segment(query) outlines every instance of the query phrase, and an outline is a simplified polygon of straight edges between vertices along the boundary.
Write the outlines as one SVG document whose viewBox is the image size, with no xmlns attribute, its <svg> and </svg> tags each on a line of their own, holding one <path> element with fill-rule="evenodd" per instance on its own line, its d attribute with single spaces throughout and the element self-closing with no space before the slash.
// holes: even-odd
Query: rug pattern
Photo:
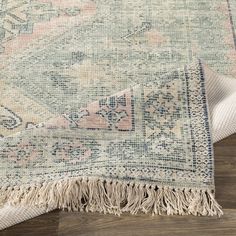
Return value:
<svg viewBox="0 0 236 236">
<path fill-rule="evenodd" d="M 213 170 L 213 157 L 204 85 L 204 75 L 199 61 L 190 65 L 167 74 L 154 81 L 137 85 L 110 96 L 91 103 L 76 112 L 66 113 L 11 136 L 2 139 L 0 147 L 1 162 L 3 170 L 1 177 L 3 183 L 13 186 L 59 180 L 67 177 L 88 176 L 107 179 L 120 179 L 132 181 L 140 181 L 146 183 L 154 183 L 160 186 L 206 188 L 214 189 Z"/>
</svg>

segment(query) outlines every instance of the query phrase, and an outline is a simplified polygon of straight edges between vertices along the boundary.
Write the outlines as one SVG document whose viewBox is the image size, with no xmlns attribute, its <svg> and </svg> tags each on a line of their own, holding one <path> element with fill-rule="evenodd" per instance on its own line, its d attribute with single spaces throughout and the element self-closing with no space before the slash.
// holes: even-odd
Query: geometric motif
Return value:
<svg viewBox="0 0 236 236">
<path fill-rule="evenodd" d="M 10 176 L 14 176 L 14 183 L 22 184 L 22 178 L 28 181 L 23 172 L 17 177 L 14 173 L 14 168 L 8 165 L 9 157 L 13 162 L 14 167 L 28 167 L 27 176 L 35 177 L 35 167 L 39 168 L 41 179 L 49 175 L 55 179 L 59 179 L 66 173 L 70 176 L 92 176 L 116 179 L 118 175 L 120 179 L 135 178 L 145 182 L 154 181 L 156 183 L 179 187 L 183 185 L 188 186 L 213 188 L 213 172 L 211 167 L 212 159 L 212 150 L 209 141 L 209 127 L 206 112 L 204 91 L 202 87 L 204 82 L 201 66 L 198 62 L 161 77 L 156 81 L 138 85 L 97 101 L 90 103 L 79 111 L 61 115 L 20 133 L 15 137 L 7 137 L 1 140 L 0 156 Z M 9 184 L 12 180 L 3 175 L 1 178 Z M 44 168 L 45 164 L 49 168 Z"/>
<path fill-rule="evenodd" d="M 33 30 L 34 24 L 41 21 L 49 21 L 53 17 L 58 16 L 58 12 L 54 9 L 50 3 L 43 3 L 37 0 L 23 1 L 12 1 L 6 0 L 1 3 L 1 5 L 0 28 L 0 53 L 4 53 L 4 43 L 5 43 L 15 38 L 21 34 L 32 34 Z"/>
<path fill-rule="evenodd" d="M 21 125 L 22 123 L 22 121 L 20 117 L 18 116 L 12 111 L 8 108 L 3 106 L 4 105 L 0 105 L 0 126 L 2 126 L 7 129 L 13 129 Z"/>
<path fill-rule="evenodd" d="M 133 130 L 133 110 L 132 91 L 127 90 L 122 93 L 109 97 L 101 99 L 97 102 L 90 103 L 86 108 L 81 108 L 78 112 L 74 112 L 67 114 L 62 115 L 70 122 L 70 127 L 91 129 L 96 130 L 96 129 L 113 130 L 126 131 Z"/>
</svg>

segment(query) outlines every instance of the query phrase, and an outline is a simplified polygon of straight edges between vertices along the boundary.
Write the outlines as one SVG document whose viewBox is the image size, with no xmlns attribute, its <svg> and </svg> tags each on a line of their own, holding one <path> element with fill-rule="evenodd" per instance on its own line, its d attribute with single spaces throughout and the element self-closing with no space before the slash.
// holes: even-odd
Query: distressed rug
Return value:
<svg viewBox="0 0 236 236">
<path fill-rule="evenodd" d="M 177 214 L 182 215 L 190 214 L 197 215 L 222 215 L 221 208 L 214 199 L 213 156 L 204 83 L 204 73 L 200 62 L 196 62 L 150 82 L 136 85 L 130 88 L 91 103 L 75 112 L 66 113 L 11 136 L 2 138 L 0 151 L 1 159 L 1 204 L 7 202 L 11 204 L 75 210 L 94 211 L 119 214 L 123 212 L 129 212 L 133 214 L 140 212 L 159 214 L 165 213 L 169 215 Z"/>
<path fill-rule="evenodd" d="M 168 0 L 132 1 L 126 0 L 0 0 L 0 195 L 0 206 L 8 204 L 15 206 L 37 207 L 48 210 L 57 208 L 119 214 L 123 212 L 161 214 L 221 215 L 222 211 L 214 197 L 214 162 L 208 104 L 205 88 L 205 79 L 210 70 L 206 70 L 202 63 L 206 63 L 216 71 L 228 76 L 236 76 L 236 16 L 236 2 L 231 0 L 182 0 L 178 1 Z M 227 135 L 235 131 L 236 127 L 225 131 Z M 235 94 L 235 90 L 229 92 Z"/>
</svg>

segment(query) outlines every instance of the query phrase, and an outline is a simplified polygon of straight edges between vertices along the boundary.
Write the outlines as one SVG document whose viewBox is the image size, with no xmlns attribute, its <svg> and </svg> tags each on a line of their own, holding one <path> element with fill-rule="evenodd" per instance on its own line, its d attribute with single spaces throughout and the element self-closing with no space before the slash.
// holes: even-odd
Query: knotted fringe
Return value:
<svg viewBox="0 0 236 236">
<path fill-rule="evenodd" d="M 211 190 L 203 189 L 176 188 L 168 187 L 161 187 L 140 183 L 136 183 L 114 180 L 105 180 L 94 178 L 87 178 L 80 177 L 76 178 L 70 178 L 53 182 L 46 182 L 42 184 L 31 186 L 25 186 L 10 188 L 1 188 L 0 193 L 0 204 L 7 202 L 14 205 L 21 205 L 45 207 L 49 209 L 56 209 L 54 208 L 66 209 L 69 211 L 79 211 L 109 213 L 120 215 L 123 212 L 129 212 L 133 214 L 140 212 L 156 214 L 179 215 L 189 215 L 187 214 L 206 216 L 212 216 L 216 215 L 221 216 L 223 213 L 220 206 L 217 203 Z"/>
</svg>

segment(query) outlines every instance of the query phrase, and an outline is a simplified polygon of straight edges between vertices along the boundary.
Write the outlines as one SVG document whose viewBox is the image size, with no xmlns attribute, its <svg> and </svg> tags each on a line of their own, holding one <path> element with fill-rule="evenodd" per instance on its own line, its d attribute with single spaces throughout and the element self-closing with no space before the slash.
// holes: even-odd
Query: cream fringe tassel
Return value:
<svg viewBox="0 0 236 236">
<path fill-rule="evenodd" d="M 176 188 L 172 187 L 160 187 L 153 185 L 138 183 L 134 183 L 116 180 L 104 180 L 95 178 L 75 177 L 31 186 L 0 188 L 0 205 L 7 202 L 13 205 L 20 205 L 46 207 L 48 209 L 58 208 L 70 211 L 78 211 L 110 213 L 119 215 L 123 212 L 129 212 L 133 214 L 140 212 L 156 214 L 179 215 L 191 215 L 211 216 L 216 215 L 221 216 L 223 213 L 220 207 L 214 198 L 214 195 L 211 190 L 203 189 Z"/>
</svg>

